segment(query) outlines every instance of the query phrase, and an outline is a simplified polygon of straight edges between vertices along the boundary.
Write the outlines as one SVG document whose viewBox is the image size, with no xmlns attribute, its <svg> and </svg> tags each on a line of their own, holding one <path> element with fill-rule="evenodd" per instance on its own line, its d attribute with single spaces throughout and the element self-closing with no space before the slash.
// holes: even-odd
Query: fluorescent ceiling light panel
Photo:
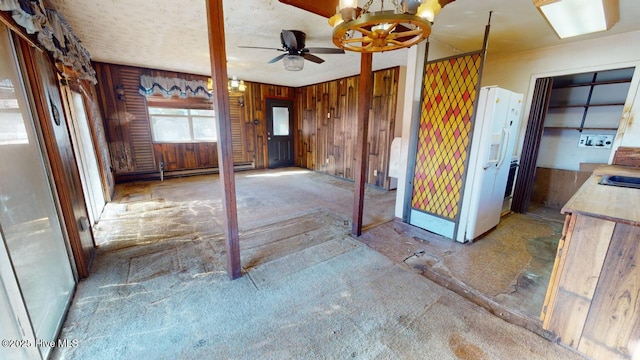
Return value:
<svg viewBox="0 0 640 360">
<path fill-rule="evenodd" d="M 560 38 L 566 38 L 596 32 L 608 30 L 618 21 L 619 15 L 618 0 L 559 0 L 553 1 L 545 0 L 534 0 L 534 3 L 544 15 L 555 31 Z"/>
</svg>

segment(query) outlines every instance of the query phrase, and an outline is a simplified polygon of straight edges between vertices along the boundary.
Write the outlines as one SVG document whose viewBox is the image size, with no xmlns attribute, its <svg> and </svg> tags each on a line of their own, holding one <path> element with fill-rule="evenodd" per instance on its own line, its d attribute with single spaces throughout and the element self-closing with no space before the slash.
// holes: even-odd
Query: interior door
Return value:
<svg viewBox="0 0 640 360">
<path fill-rule="evenodd" d="M 277 99 L 267 99 L 267 122 L 268 168 L 274 168 L 290 166 L 294 165 L 294 157 L 293 114 L 293 102 L 289 100 Z"/>
</svg>

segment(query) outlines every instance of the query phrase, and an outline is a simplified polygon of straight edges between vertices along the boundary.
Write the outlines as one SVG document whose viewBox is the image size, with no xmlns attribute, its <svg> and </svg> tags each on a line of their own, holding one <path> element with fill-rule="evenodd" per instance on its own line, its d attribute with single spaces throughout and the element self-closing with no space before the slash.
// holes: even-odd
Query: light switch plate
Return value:
<svg viewBox="0 0 640 360">
<path fill-rule="evenodd" d="M 599 148 L 610 149 L 612 146 L 614 135 L 603 135 L 585 134 L 581 134 L 579 142 L 578 147 L 589 148 Z"/>
</svg>

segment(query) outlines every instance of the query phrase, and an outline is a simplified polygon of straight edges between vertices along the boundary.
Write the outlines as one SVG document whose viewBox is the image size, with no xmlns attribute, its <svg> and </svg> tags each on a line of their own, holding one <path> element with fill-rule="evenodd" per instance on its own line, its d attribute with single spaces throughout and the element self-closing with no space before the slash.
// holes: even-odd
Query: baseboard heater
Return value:
<svg viewBox="0 0 640 360">
<path fill-rule="evenodd" d="M 161 180 L 167 178 L 172 178 L 190 176 L 198 175 L 215 174 L 219 174 L 219 168 L 214 168 L 188 169 L 184 170 L 162 171 L 131 173 L 129 174 L 115 174 L 115 183 L 121 183 L 142 180 Z M 246 163 L 240 163 L 234 164 L 234 171 L 238 171 L 251 170 L 255 169 L 255 162 L 248 162 Z"/>
</svg>

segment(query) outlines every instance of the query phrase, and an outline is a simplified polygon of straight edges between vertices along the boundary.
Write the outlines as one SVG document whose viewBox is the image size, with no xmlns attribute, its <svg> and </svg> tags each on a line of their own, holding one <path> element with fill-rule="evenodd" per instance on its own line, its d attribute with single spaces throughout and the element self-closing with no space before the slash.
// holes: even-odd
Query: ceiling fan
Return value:
<svg viewBox="0 0 640 360">
<path fill-rule="evenodd" d="M 270 60 L 269 63 L 274 63 L 283 59 L 285 70 L 298 71 L 303 69 L 305 59 L 312 62 L 320 64 L 324 62 L 324 60 L 312 54 L 344 54 L 344 50 L 336 48 L 314 47 L 305 47 L 306 34 L 298 30 L 282 30 L 280 36 L 282 48 L 255 47 L 253 46 L 238 46 L 242 48 L 269 49 L 284 52 L 284 53 Z"/>
</svg>

